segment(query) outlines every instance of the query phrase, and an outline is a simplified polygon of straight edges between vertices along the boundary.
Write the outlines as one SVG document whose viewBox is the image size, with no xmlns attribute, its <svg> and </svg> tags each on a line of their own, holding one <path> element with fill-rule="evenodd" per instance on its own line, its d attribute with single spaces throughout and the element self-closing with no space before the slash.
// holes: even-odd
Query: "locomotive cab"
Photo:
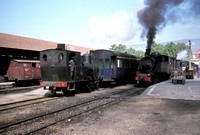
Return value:
<svg viewBox="0 0 200 135">
<path fill-rule="evenodd" d="M 52 49 L 41 51 L 40 56 L 40 63 L 41 69 L 42 81 L 40 85 L 45 88 L 48 87 L 51 93 L 56 93 L 56 91 L 61 91 L 65 94 L 70 91 L 76 90 L 79 86 L 85 86 L 89 89 L 90 89 L 94 88 L 94 84 L 96 87 L 97 80 L 96 82 L 97 77 L 98 67 L 91 63 L 86 62 L 81 55 L 80 52 L 77 52 L 63 49 L 58 47 L 57 49 Z"/>
</svg>

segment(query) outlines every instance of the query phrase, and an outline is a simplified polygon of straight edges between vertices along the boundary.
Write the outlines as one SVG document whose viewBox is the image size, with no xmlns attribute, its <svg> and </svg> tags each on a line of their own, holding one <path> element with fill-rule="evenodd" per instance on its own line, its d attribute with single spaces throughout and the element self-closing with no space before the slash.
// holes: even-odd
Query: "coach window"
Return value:
<svg viewBox="0 0 200 135">
<path fill-rule="evenodd" d="M 103 60 L 101 59 L 99 59 L 99 68 L 102 69 L 103 69 Z"/>
<path fill-rule="evenodd" d="M 117 62 L 117 67 L 120 68 L 122 67 L 122 60 L 118 59 Z"/>
<path fill-rule="evenodd" d="M 109 59 L 105 59 L 105 68 L 109 68 Z"/>
</svg>

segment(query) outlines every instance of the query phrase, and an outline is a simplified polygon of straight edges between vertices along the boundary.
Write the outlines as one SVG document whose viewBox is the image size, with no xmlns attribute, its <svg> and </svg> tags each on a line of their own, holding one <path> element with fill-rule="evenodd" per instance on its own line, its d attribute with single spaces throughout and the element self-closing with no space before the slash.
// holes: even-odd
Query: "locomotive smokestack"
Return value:
<svg viewBox="0 0 200 135">
<path fill-rule="evenodd" d="M 65 50 L 65 44 L 57 44 L 57 48 L 55 49 L 64 50 Z"/>
<path fill-rule="evenodd" d="M 150 53 L 151 49 L 146 49 L 145 56 L 145 57 L 149 57 L 150 55 Z"/>
</svg>

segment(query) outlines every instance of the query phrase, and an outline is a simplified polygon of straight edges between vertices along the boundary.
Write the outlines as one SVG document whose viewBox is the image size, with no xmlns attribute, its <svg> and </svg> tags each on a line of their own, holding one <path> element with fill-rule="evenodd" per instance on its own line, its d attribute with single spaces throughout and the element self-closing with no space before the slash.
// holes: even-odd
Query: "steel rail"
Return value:
<svg viewBox="0 0 200 135">
<path fill-rule="evenodd" d="M 10 103 L 1 105 L 0 107 L 0 111 L 4 111 L 17 108 L 19 107 L 28 106 L 28 105 L 41 103 L 46 101 L 50 101 L 58 99 L 56 96 L 56 98 L 52 98 L 43 97 L 39 98 L 31 99 L 21 101 L 15 102 Z M 42 100 L 42 99 L 46 99 L 47 100 Z M 42 101 L 37 101 L 37 100 L 41 100 Z M 15 105 L 18 104 L 20 105 Z M 10 106 L 12 107 L 9 107 Z M 2 107 L 4 108 L 1 108 Z"/>
<path fill-rule="evenodd" d="M 101 97 L 96 97 L 90 100 L 85 101 L 74 105 L 63 108 L 58 110 L 43 114 L 39 115 L 38 115 L 31 117 L 21 120 L 14 122 L 9 123 L 2 126 L 0 126 L 0 130 L 13 126 L 19 124 L 32 120 L 37 118 L 42 117 L 53 114 L 59 112 L 66 110 L 82 105 L 86 104 L 90 102 L 92 102 L 96 100 L 101 100 L 99 99 L 107 98 L 107 97 L 102 95 Z M 29 134 L 43 129 L 47 127 L 55 124 L 61 121 L 68 119 L 73 118 L 82 114 L 96 109 L 106 105 L 109 104 L 113 103 L 111 102 L 116 102 L 116 100 L 109 102 L 105 104 L 103 104 L 99 106 L 95 107 L 80 113 L 72 116 L 70 116 L 67 118 L 65 118 L 61 120 L 55 122 L 42 127 L 34 130 L 27 133 L 25 134 Z M 113 94 L 111 95 L 113 95 L 129 91 L 132 89 L 128 89 L 128 90 L 116 92 Z M 135 91 L 134 94 L 138 92 L 139 91 Z M 103 94 L 106 95 L 108 94 Z M 110 98 L 112 98 L 111 96 Z"/>
<path fill-rule="evenodd" d="M 93 111 L 99 109 L 104 106 L 110 105 L 111 104 L 121 102 L 119 101 L 123 100 L 123 98 L 114 98 L 114 100 L 100 105 L 98 106 L 96 106 L 90 109 L 86 110 L 74 115 L 70 116 L 66 118 L 64 118 L 60 120 L 54 122 L 50 124 L 45 125 L 37 129 L 35 129 L 26 133 L 22 134 L 24 135 L 28 135 L 41 130 L 53 125 L 57 124 L 58 123 L 69 119 L 73 119 L 74 118 L 82 115 L 91 111 Z M 140 94 L 143 89 L 136 91 L 135 92 L 128 95 L 127 96 L 139 95 L 138 94 L 138 93 Z M 101 97 L 103 98 L 99 98 L 102 99 L 107 97 Z M 118 92 L 121 93 L 121 92 L 122 91 Z"/>
</svg>

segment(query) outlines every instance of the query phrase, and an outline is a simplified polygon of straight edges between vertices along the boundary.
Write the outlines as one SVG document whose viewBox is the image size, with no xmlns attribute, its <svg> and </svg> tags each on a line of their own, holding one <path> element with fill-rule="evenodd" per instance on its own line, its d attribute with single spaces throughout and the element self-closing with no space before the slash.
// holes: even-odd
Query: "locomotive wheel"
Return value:
<svg viewBox="0 0 200 135">
<path fill-rule="evenodd" d="M 49 93 L 54 94 L 56 94 L 56 91 L 54 90 L 49 90 Z"/>
<path fill-rule="evenodd" d="M 49 93 L 55 95 L 56 94 L 56 90 L 54 90 L 54 88 L 50 86 L 49 89 Z"/>
<path fill-rule="evenodd" d="M 62 88 L 61 90 L 63 94 L 63 95 L 67 95 L 68 94 L 67 89 Z"/>
<path fill-rule="evenodd" d="M 91 82 L 89 82 L 86 86 L 86 92 L 90 93 L 92 90 Z"/>
<path fill-rule="evenodd" d="M 68 88 L 62 88 L 61 90 L 64 96 L 74 96 L 75 95 L 74 91 L 70 91 L 66 89 Z"/>
</svg>

